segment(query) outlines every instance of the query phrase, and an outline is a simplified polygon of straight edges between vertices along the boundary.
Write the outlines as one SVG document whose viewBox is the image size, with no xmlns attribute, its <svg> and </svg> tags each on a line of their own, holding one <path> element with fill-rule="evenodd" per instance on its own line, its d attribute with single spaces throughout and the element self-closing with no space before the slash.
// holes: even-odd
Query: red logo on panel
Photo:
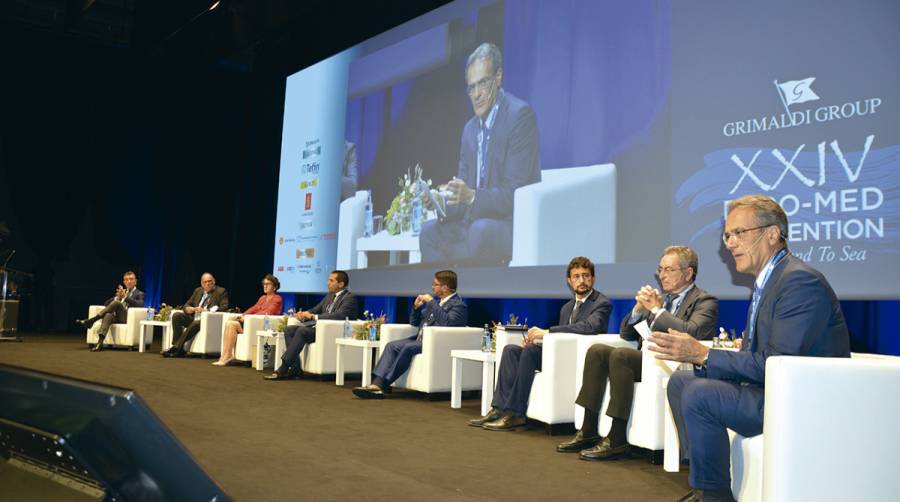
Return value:
<svg viewBox="0 0 900 502">
<path fill-rule="evenodd" d="M 311 204 L 312 194 L 311 192 L 307 192 L 305 196 L 305 210 L 311 210 Z"/>
</svg>

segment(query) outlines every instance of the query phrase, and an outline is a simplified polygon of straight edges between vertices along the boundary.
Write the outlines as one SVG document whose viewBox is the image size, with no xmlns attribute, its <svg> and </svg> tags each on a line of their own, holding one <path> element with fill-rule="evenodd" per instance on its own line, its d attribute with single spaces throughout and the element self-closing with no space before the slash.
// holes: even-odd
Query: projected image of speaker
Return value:
<svg viewBox="0 0 900 502">
<path fill-rule="evenodd" d="M 214 501 L 230 500 L 221 487 L 210 478 L 134 391 L 0 364 L 0 454 L 4 459 L 2 479 L 15 478 L 15 467 L 47 480 L 55 488 L 39 487 L 40 483 L 6 483 L 0 491 L 24 496 L 30 493 L 65 493 L 52 498 L 155 501 L 178 500 Z"/>
</svg>

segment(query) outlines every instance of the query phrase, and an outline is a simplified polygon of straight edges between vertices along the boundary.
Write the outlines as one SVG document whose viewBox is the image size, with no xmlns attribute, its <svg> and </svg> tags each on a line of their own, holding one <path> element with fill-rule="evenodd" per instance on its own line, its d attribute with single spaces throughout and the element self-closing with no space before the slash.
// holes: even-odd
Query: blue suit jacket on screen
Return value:
<svg viewBox="0 0 900 502">
<path fill-rule="evenodd" d="M 828 357 L 849 357 L 849 334 L 837 297 L 822 274 L 792 255 L 788 255 L 773 270 L 760 299 L 754 337 L 749 346 L 738 352 L 711 350 L 707 362 L 706 377 L 744 382 L 764 387 L 766 359 L 771 356 L 790 355 Z"/>
<path fill-rule="evenodd" d="M 410 324 L 414 326 L 420 326 L 423 320 L 427 321 L 428 325 L 433 326 L 450 326 L 463 327 L 467 325 L 468 318 L 467 307 L 459 295 L 454 295 L 445 302 L 444 305 L 440 305 L 439 300 L 436 298 L 422 306 L 420 309 L 413 309 L 410 318 Z"/>
<path fill-rule="evenodd" d="M 491 131 L 486 163 L 484 188 L 477 189 L 474 204 L 465 211 L 459 210 L 460 206 L 449 206 L 447 220 L 467 216 L 471 221 L 482 218 L 499 219 L 512 219 L 514 194 L 517 188 L 541 181 L 538 131 L 534 111 L 527 103 L 504 90 L 498 98 L 499 104 Z M 475 115 L 466 124 L 462 132 L 458 177 L 473 189 L 477 187 L 477 137 L 480 119 Z"/>
</svg>

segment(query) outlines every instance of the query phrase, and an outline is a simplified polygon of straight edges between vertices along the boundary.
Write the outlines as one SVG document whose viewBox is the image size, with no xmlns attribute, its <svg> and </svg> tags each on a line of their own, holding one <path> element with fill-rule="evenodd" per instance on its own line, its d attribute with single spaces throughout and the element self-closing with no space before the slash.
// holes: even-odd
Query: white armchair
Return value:
<svg viewBox="0 0 900 502">
<path fill-rule="evenodd" d="M 266 315 L 251 314 L 249 315 L 243 315 L 243 330 L 237 336 L 234 354 L 235 359 L 239 361 L 253 361 L 256 352 L 256 345 L 259 339 L 255 336 L 258 331 L 263 331 Z M 227 314 L 223 321 L 223 332 L 222 336 L 224 337 L 224 326 L 226 322 L 240 315 L 241 314 Z M 268 316 L 272 325 L 279 321 L 279 316 Z"/>
<path fill-rule="evenodd" d="M 750 438 L 743 437 L 729 430 L 733 495 L 739 502 L 811 500 L 891 500 L 900 489 L 900 479 L 896 475 L 893 459 L 900 444 L 900 430 L 892 426 L 900 417 L 900 358 L 867 354 L 852 354 L 851 359 L 786 356 L 769 357 L 766 364 L 764 433 Z M 666 443 L 666 459 L 677 455 L 677 439 Z"/>
<path fill-rule="evenodd" d="M 193 340 L 187 343 L 184 348 L 188 353 L 201 354 L 201 355 L 218 354 L 221 352 L 221 347 L 224 321 L 227 315 L 228 319 L 237 315 L 223 312 L 207 312 L 201 312 L 200 322 L 201 320 L 200 328 Z M 184 312 L 181 310 L 172 310 L 169 323 L 176 312 Z M 166 343 L 164 342 L 163 351 L 170 347 L 165 347 Z M 174 343 L 174 339 L 168 341 Z"/>
<path fill-rule="evenodd" d="M 643 348 L 642 353 L 642 381 L 635 383 L 632 408 L 628 421 L 627 434 L 628 443 L 654 451 L 663 450 L 665 435 L 665 414 L 666 400 L 664 382 L 671 373 L 663 363 L 655 359 L 654 353 Z M 597 342 L 616 347 L 638 348 L 637 342 L 626 341 L 617 335 L 599 335 L 579 340 L 577 360 L 577 368 L 575 392 L 577 396 L 582 384 L 585 357 L 589 348 Z M 610 395 L 609 381 L 607 383 L 600 414 L 598 430 L 603 437 L 608 433 L 613 421 L 605 414 L 609 403 Z M 575 426 L 580 429 L 584 419 L 584 408 L 575 404 Z"/>
<path fill-rule="evenodd" d="M 865 354 L 853 354 L 850 359 L 781 356 L 769 358 L 766 365 L 766 404 L 764 414 L 764 434 L 746 439 L 732 432 L 732 492 L 738 501 L 847 500 L 891 500 L 900 492 L 900 483 L 893 460 L 900 443 L 900 431 L 894 425 L 900 418 L 900 358 Z"/>
<path fill-rule="evenodd" d="M 614 164 L 604 164 L 581 167 L 541 170 L 541 182 L 518 188 L 514 194 L 512 266 L 562 265 L 568 263 L 573 255 L 587 256 L 595 263 L 615 263 L 616 242 L 615 238 L 617 197 L 616 192 L 616 173 Z M 582 232 L 580 220 L 571 218 L 573 214 L 591 214 L 592 226 L 603 231 Z"/>
<path fill-rule="evenodd" d="M 426 393 L 447 392 L 451 390 L 452 378 L 452 364 L 450 351 L 461 349 L 477 349 L 481 347 L 483 332 L 482 328 L 429 326 L 423 329 L 423 341 L 422 353 L 413 357 L 409 370 L 394 383 L 394 387 L 410 389 Z M 379 359 L 387 343 L 414 335 L 419 327 L 406 324 L 384 324 L 381 328 Z M 481 372 L 469 371 L 462 374 L 462 390 L 472 390 L 481 389 Z"/>
<path fill-rule="evenodd" d="M 543 338 L 542 370 L 536 373 L 530 393 L 526 416 L 549 425 L 574 422 L 574 412 L 573 403 L 575 399 L 576 353 L 579 339 L 590 336 L 567 333 L 553 333 Z M 496 346 L 497 354 L 497 369 L 502 363 L 503 350 L 507 344 L 522 345 L 522 333 L 508 333 L 498 329 Z"/>
<path fill-rule="evenodd" d="M 317 320 L 316 325 L 316 342 L 306 345 L 300 355 L 302 367 L 304 372 L 321 375 L 332 375 L 336 373 L 336 361 L 337 351 L 335 340 L 343 336 L 344 320 Z M 344 365 L 344 372 L 362 372 L 362 358 L 345 358 Z M 363 325 L 365 321 L 355 320 L 350 321 L 352 327 Z M 298 324 L 297 320 L 292 317 L 290 324 Z"/>
<path fill-rule="evenodd" d="M 347 270 L 358 269 L 357 240 L 364 235 L 365 206 L 368 196 L 367 191 L 356 191 L 354 196 L 340 202 L 338 230 L 337 254 L 336 261 L 338 269 Z"/>
<path fill-rule="evenodd" d="M 139 343 L 141 326 L 140 321 L 146 319 L 148 309 L 144 307 L 132 307 L 127 310 L 126 324 L 112 324 L 104 341 L 104 345 L 119 346 L 137 347 Z M 96 321 L 92 327 L 86 330 L 86 343 L 91 344 L 96 344 L 99 338 L 98 333 L 100 326 L 100 321 Z M 92 317 L 96 315 L 105 308 L 103 305 L 90 305 L 88 312 L 88 318 Z"/>
</svg>

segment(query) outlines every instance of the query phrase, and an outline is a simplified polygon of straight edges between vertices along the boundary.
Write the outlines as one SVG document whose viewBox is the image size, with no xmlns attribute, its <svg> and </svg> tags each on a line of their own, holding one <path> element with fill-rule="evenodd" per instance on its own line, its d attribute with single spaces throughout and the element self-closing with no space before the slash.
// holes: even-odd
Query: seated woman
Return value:
<svg viewBox="0 0 900 502">
<path fill-rule="evenodd" d="M 225 326 L 220 359 L 212 364 L 216 366 L 224 366 L 234 359 L 234 352 L 238 334 L 243 332 L 243 315 L 259 314 L 264 315 L 281 315 L 284 300 L 276 292 L 280 287 L 280 283 L 276 277 L 271 274 L 266 274 L 262 282 L 264 295 L 260 297 L 256 304 L 245 311 L 242 316 L 226 322 Z"/>
</svg>

